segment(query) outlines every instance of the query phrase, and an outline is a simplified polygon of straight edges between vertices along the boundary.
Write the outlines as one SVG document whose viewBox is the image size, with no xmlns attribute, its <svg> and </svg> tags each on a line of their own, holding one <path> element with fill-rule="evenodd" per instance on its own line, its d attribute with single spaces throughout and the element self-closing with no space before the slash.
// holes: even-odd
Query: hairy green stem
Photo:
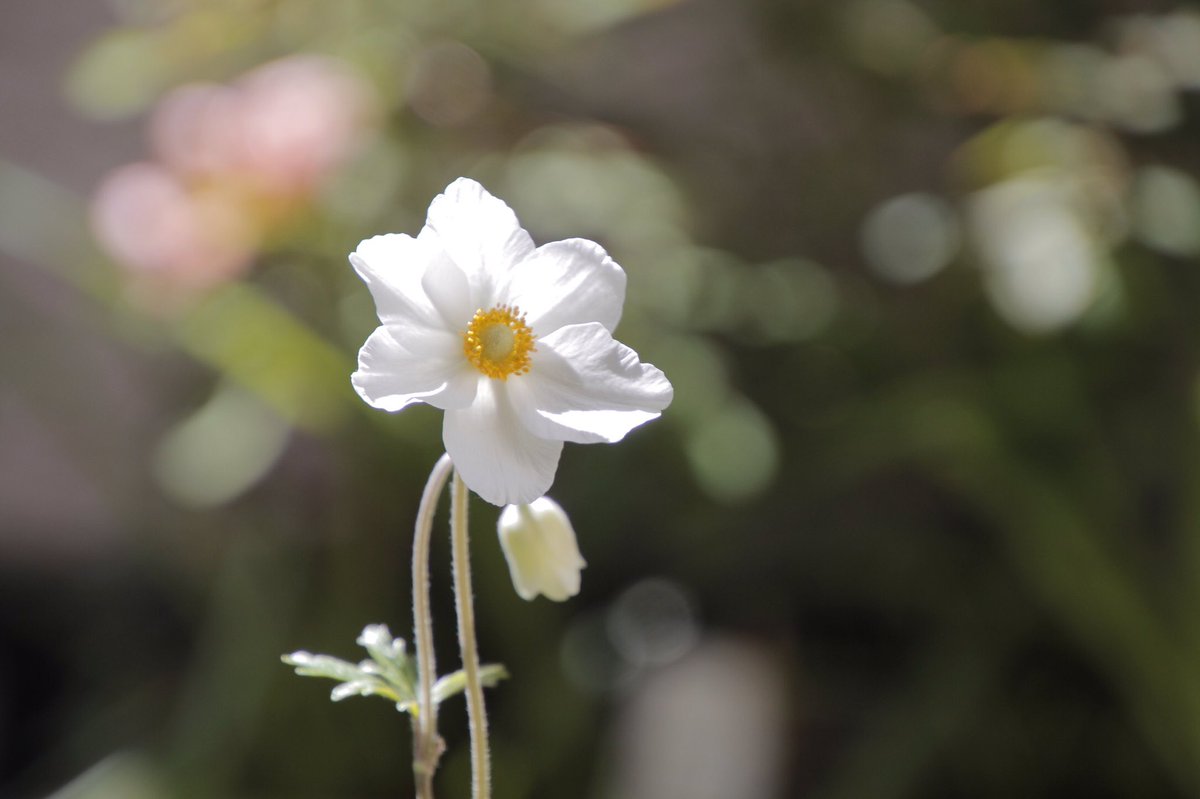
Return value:
<svg viewBox="0 0 1200 799">
<path fill-rule="evenodd" d="M 490 795 L 490 768 L 488 746 L 487 720 L 481 681 L 475 629 L 469 555 L 468 516 L 468 489 L 456 469 L 452 486 L 452 501 L 451 514 L 453 566 L 459 637 L 466 687 L 466 699 L 470 729 L 473 799 L 487 799 Z"/>
<path fill-rule="evenodd" d="M 418 712 L 413 715 L 413 767 L 418 799 L 433 799 L 433 778 L 443 746 L 437 731 L 437 707 L 433 699 L 433 684 L 437 677 L 430 607 L 429 580 L 429 556 L 434 514 L 438 499 L 450 475 L 452 464 L 448 454 L 443 454 L 432 469 L 420 501 L 415 528 L 412 561 L 412 580 L 414 627 L 414 640 L 418 677 Z"/>
</svg>

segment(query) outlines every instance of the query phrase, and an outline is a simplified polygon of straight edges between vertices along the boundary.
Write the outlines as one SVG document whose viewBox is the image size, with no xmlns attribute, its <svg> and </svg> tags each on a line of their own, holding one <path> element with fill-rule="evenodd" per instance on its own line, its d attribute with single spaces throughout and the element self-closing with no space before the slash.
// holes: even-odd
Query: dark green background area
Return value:
<svg viewBox="0 0 1200 799">
<path fill-rule="evenodd" d="M 421 405 L 392 416 L 365 407 L 348 385 L 357 349 L 375 324 L 369 298 L 344 259 L 364 236 L 419 230 L 429 200 L 459 174 L 474 176 L 511 204 L 538 243 L 577 235 L 598 240 L 629 273 L 629 300 L 618 336 L 673 379 L 677 400 L 663 416 L 614 446 L 566 446 L 552 496 L 571 514 L 587 564 L 580 595 L 562 605 L 516 597 L 494 532 L 497 509 L 473 501 L 472 535 L 481 654 L 513 675 L 489 693 L 496 797 L 674 798 L 691 772 L 753 764 L 742 798 L 1200 797 L 1200 187 L 1200 32 L 1191 6 L 1146 2 L 597 2 L 344 2 L 244 0 L 44 4 L 23 0 L 0 9 L 0 796 L 100 799 L 411 796 L 409 722 L 377 699 L 327 702 L 327 684 L 296 678 L 278 657 L 297 648 L 357 659 L 354 637 L 370 622 L 410 636 L 408 556 L 418 496 L 440 449 L 441 413 Z M 107 170 L 148 156 L 145 116 L 169 89 L 193 80 L 229 81 L 260 63 L 298 51 L 336 55 L 360 71 L 378 99 L 373 140 L 258 249 L 252 269 L 183 310 L 158 313 L 128 299 L 127 276 L 89 233 L 87 203 Z M 466 717 L 457 698 L 443 706 L 439 796 L 468 795 Z M 443 502 L 433 560 L 437 650 L 443 671 L 458 667 Z M 238 398 L 214 433 L 175 448 L 195 485 L 163 479 L 165 443 L 223 395 Z M 483 65 L 483 99 L 458 107 L 461 74 L 419 71 L 449 41 Z M 1077 308 L 1052 319 L 1021 314 L 1056 292 L 1066 258 L 1093 280 Z M 1007 296 L 1002 256 L 1043 235 L 1037 267 Z M 878 221 L 896 197 L 941 214 L 932 228 Z M 277 451 L 240 454 L 237 431 L 279 428 Z M 236 491 L 204 503 L 188 490 L 246 471 Z M 918 278 L 896 277 L 909 252 L 932 265 Z M 986 204 L 1033 186 L 1006 216 Z M 1050 66 L 1078 56 L 1095 68 L 1055 73 Z"/>
</svg>

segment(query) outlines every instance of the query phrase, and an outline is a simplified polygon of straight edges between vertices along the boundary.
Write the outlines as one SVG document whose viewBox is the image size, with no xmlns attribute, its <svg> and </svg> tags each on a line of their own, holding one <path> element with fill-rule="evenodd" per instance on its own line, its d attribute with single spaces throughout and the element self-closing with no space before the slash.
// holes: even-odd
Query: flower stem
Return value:
<svg viewBox="0 0 1200 799">
<path fill-rule="evenodd" d="M 412 577 L 414 633 L 418 678 L 418 712 L 413 715 L 413 769 L 418 799 L 433 799 L 433 778 L 442 750 L 442 742 L 437 733 L 437 707 L 433 699 L 433 685 L 437 675 L 433 638 L 429 588 L 429 557 L 433 519 L 438 499 L 449 477 L 452 465 L 449 455 L 444 453 L 432 469 L 420 501 L 415 528 L 412 561 Z"/>
<path fill-rule="evenodd" d="M 472 799 L 487 799 L 490 795 L 490 769 L 487 730 L 487 721 L 482 686 L 479 674 L 479 663 L 476 639 L 469 556 L 468 519 L 468 489 L 456 469 L 452 486 L 452 500 L 451 515 L 453 564 L 459 639 L 466 685 L 466 700 L 469 718 L 473 784 Z"/>
</svg>

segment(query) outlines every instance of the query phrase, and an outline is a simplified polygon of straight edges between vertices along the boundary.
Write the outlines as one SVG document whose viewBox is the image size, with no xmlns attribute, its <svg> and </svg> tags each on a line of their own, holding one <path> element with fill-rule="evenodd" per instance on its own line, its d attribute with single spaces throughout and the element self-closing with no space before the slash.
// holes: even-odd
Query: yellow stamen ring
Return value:
<svg viewBox="0 0 1200 799">
<path fill-rule="evenodd" d="M 463 336 L 463 350 L 468 360 L 481 372 L 489 377 L 503 380 L 512 375 L 522 375 L 530 370 L 530 353 L 536 351 L 534 346 L 535 336 L 517 307 L 502 305 L 486 311 L 480 309 L 476 311 Z"/>
</svg>

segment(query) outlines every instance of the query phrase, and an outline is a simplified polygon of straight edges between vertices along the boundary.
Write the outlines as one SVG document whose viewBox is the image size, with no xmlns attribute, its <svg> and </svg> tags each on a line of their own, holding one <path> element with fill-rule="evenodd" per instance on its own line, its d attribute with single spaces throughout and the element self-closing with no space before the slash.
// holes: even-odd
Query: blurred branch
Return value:
<svg viewBox="0 0 1200 799">
<path fill-rule="evenodd" d="M 288 422 L 317 432 L 332 429 L 350 409 L 355 396 L 344 388 L 349 370 L 346 357 L 312 330 L 304 322 L 253 285 L 234 282 L 217 289 L 174 320 L 162 321 L 174 343 L 183 351 L 252 391 Z M 39 267 L 111 310 L 129 313 L 123 301 L 121 282 L 83 233 L 88 229 L 84 204 L 78 196 L 12 163 L 0 159 L 0 251 Z"/>
<path fill-rule="evenodd" d="M 347 359 L 295 316 L 254 287 L 241 283 L 230 283 L 217 291 L 183 317 L 174 329 L 178 343 L 185 352 L 229 376 L 258 395 L 290 422 L 313 430 L 329 430 L 347 413 L 354 394 L 345 388 L 349 370 Z"/>
<path fill-rule="evenodd" d="M 855 470 L 866 470 L 890 460 L 916 460 L 934 479 L 954 492 L 1000 532 L 1015 568 L 1048 612 L 1104 672 L 1138 728 L 1180 786 L 1192 793 L 1200 788 L 1200 676 L 1191 667 L 1191 650 L 1183 643 L 1187 638 L 1155 610 L 1134 561 L 1117 557 L 1085 510 L 1072 501 L 1057 476 L 1015 451 L 984 409 L 973 404 L 968 391 L 956 390 L 949 393 L 900 391 L 882 402 L 861 408 L 862 421 L 849 427 L 869 437 L 854 462 Z M 941 421 L 933 435 L 929 417 L 934 411 Z M 925 401 L 912 401 L 919 393 Z"/>
<path fill-rule="evenodd" d="M 110 302 L 115 299 L 118 286 L 111 271 L 80 268 L 82 264 L 99 262 L 100 256 L 84 232 L 88 229 L 86 210 L 83 201 L 72 192 L 22 167 L 0 157 L 0 253 L 43 268 L 95 298 Z"/>
<path fill-rule="evenodd" d="M 1134 573 L 1103 548 L 1079 513 L 1055 491 L 1052 480 L 1029 464 L 1001 458 L 935 466 L 942 480 L 999 525 L 1015 565 L 1050 612 L 1109 675 L 1115 691 L 1121 696 L 1134 720 L 1180 785 L 1191 792 L 1200 789 L 1200 680 L 1192 670 L 1177 637 L 1153 611 Z"/>
</svg>

